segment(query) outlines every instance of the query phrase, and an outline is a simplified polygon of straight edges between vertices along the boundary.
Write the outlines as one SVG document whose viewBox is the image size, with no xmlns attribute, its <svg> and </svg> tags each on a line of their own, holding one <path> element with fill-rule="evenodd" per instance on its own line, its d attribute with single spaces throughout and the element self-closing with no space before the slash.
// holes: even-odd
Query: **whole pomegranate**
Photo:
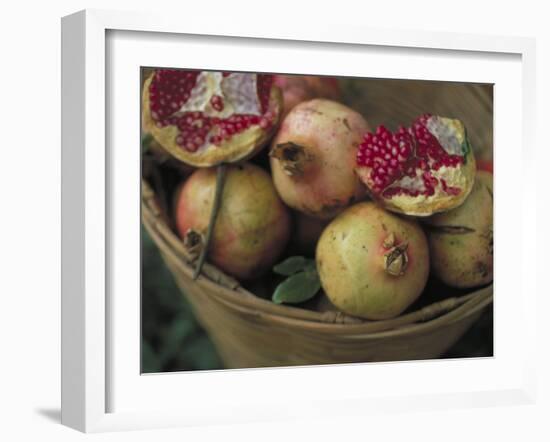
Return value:
<svg viewBox="0 0 550 442">
<path fill-rule="evenodd" d="M 172 155 L 179 160 L 196 167 L 207 167 L 219 164 L 236 162 L 249 158 L 265 145 L 275 130 L 279 121 L 282 109 L 282 97 L 279 88 L 273 85 L 273 75 L 200 71 L 176 69 L 155 69 L 144 82 L 142 100 L 142 117 L 144 130 L 151 132 L 160 145 Z"/>
<path fill-rule="evenodd" d="M 414 220 L 402 218 L 386 211 L 372 202 L 363 202 L 348 208 L 327 226 L 318 243 L 316 253 L 317 268 L 322 286 L 331 302 L 340 310 L 348 314 L 375 320 L 392 318 L 400 314 L 419 297 L 426 284 L 429 271 L 429 257 L 427 240 L 423 231 Z"/>
<path fill-rule="evenodd" d="M 322 219 L 331 219 L 352 203 L 364 197 L 365 193 L 364 187 L 354 172 L 356 151 L 364 133 L 369 130 L 369 126 L 361 115 L 342 104 L 327 99 L 314 99 L 299 104 L 291 110 L 284 120 L 272 144 L 270 160 L 274 183 L 279 194 L 287 205 L 309 216 Z"/>
<path fill-rule="evenodd" d="M 219 210 L 216 220 L 208 255 L 209 261 L 225 272 L 240 279 L 252 279 L 260 276 L 278 260 L 289 239 L 291 222 L 289 211 L 280 200 L 274 188 L 269 174 L 257 166 L 247 163 L 228 166 Z M 210 168 L 198 170 L 191 175 L 181 188 L 177 197 L 175 212 L 177 230 L 184 241 L 194 245 L 204 238 L 208 225 L 216 187 L 216 171 Z"/>
<path fill-rule="evenodd" d="M 325 98 L 333 100 L 338 100 L 341 95 L 340 88 L 337 79 L 333 77 L 329 77 L 302 75 L 274 75 L 274 83 L 282 90 L 284 104 L 283 117 L 293 108 L 300 103 L 315 98 Z"/>
<path fill-rule="evenodd" d="M 467 199 L 460 207 L 444 213 L 438 214 L 426 219 L 432 269 L 435 275 L 445 283 L 454 287 L 468 288 L 490 283 L 493 279 L 493 177 L 491 173 L 484 171 L 478 171 L 473 189 Z"/>
<path fill-rule="evenodd" d="M 375 133 L 367 133 L 357 152 L 357 172 L 375 199 L 389 210 L 415 216 L 428 216 L 434 213 L 453 209 L 463 203 L 473 186 L 476 168 L 472 147 L 469 143 L 463 123 L 457 120 L 427 114 L 418 118 L 410 128 L 400 127 L 394 134 L 383 126 L 378 127 Z"/>
</svg>

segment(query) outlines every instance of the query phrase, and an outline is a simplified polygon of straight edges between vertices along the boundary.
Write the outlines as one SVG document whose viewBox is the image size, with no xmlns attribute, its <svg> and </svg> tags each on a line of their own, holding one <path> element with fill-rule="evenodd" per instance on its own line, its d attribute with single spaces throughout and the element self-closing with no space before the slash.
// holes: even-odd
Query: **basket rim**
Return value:
<svg viewBox="0 0 550 442">
<path fill-rule="evenodd" d="M 218 301 L 229 307 L 251 315 L 258 315 L 277 323 L 308 329 L 314 332 L 327 331 L 341 335 L 351 334 L 355 337 L 363 336 L 380 337 L 386 334 L 394 335 L 404 333 L 419 332 L 435 328 L 440 325 L 454 322 L 477 313 L 493 301 L 493 283 L 461 297 L 451 297 L 398 317 L 386 320 L 372 321 L 364 320 L 349 316 L 339 312 L 321 312 L 308 310 L 297 307 L 277 304 L 257 296 L 245 289 L 234 279 L 226 275 L 212 265 L 207 265 L 194 283 L 198 284 Z M 142 222 L 160 251 L 164 259 L 174 263 L 178 271 L 190 279 L 194 271 L 190 263 L 193 259 L 186 250 L 181 240 L 166 223 L 156 202 L 154 192 L 147 181 L 142 178 Z"/>
<path fill-rule="evenodd" d="M 484 308 L 492 302 L 492 292 L 486 289 L 478 297 L 472 298 L 458 307 L 432 319 L 422 322 L 415 322 L 396 327 L 390 327 L 387 321 L 374 321 L 355 324 L 344 324 L 325 322 L 318 322 L 262 312 L 253 312 L 237 306 L 220 297 L 216 297 L 216 301 L 242 313 L 254 314 L 274 324 L 298 328 L 302 331 L 321 332 L 329 332 L 333 337 L 355 339 L 375 339 L 420 333 L 424 333 L 437 328 L 441 325 L 452 324 L 475 314 Z"/>
</svg>

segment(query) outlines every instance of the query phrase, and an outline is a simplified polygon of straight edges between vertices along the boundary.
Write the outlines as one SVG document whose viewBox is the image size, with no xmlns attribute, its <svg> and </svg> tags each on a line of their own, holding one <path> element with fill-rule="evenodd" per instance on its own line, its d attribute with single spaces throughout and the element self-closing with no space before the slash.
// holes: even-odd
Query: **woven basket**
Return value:
<svg viewBox="0 0 550 442">
<path fill-rule="evenodd" d="M 192 280 L 194 255 L 190 255 L 179 238 L 168 225 L 168 221 L 157 204 L 158 199 L 148 182 L 142 180 L 142 216 L 143 222 L 182 292 L 190 302 L 197 317 L 210 336 L 227 368 L 260 367 L 379 361 L 428 359 L 439 357 L 455 343 L 480 316 L 484 308 L 493 301 L 493 285 L 458 296 L 439 296 L 441 300 L 406 313 L 392 320 L 374 321 L 360 320 L 336 311 L 317 311 L 275 304 L 248 291 L 235 280 L 207 263 L 197 281 Z M 427 112 L 459 118 L 464 121 L 478 156 L 489 158 L 492 154 L 492 89 L 484 85 L 390 80 L 344 80 L 343 85 L 346 102 L 361 112 L 373 126 L 383 123 L 392 128 L 400 124 L 407 124 L 419 114 Z"/>
</svg>

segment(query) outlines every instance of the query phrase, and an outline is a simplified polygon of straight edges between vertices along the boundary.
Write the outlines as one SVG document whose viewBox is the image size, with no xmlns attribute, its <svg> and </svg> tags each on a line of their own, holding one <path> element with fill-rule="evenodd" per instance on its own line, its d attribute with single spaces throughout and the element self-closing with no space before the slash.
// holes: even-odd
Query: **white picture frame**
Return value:
<svg viewBox="0 0 550 442">
<path fill-rule="evenodd" d="M 87 10 L 63 18 L 62 25 L 62 352 L 62 423 L 85 432 L 225 423 L 335 415 L 358 415 L 380 410 L 395 412 L 411 409 L 430 409 L 532 403 L 536 398 L 535 357 L 536 279 L 526 257 L 534 255 L 536 192 L 524 192 L 534 178 L 530 172 L 534 164 L 535 150 L 533 134 L 535 83 L 535 48 L 533 39 L 456 34 L 309 25 L 290 29 L 251 22 L 236 29 L 229 23 L 198 18 L 182 26 L 178 17 L 148 14 Z M 380 53 L 398 49 L 402 56 L 413 50 L 423 50 L 435 60 L 448 54 L 466 54 L 482 66 L 486 57 L 499 56 L 513 60 L 509 74 L 520 81 L 520 90 L 508 90 L 521 105 L 515 114 L 499 113 L 498 94 L 495 99 L 495 144 L 505 152 L 507 143 L 518 142 L 522 147 L 523 187 L 508 190 L 522 201 L 522 210 L 500 226 L 497 201 L 496 227 L 503 239 L 512 223 L 521 223 L 521 241 L 514 245 L 522 261 L 521 278 L 495 285 L 499 294 L 517 289 L 523 315 L 514 317 L 520 334 L 512 341 L 498 337 L 506 334 L 510 310 L 499 312 L 499 305 L 507 306 L 506 298 L 496 302 L 495 340 L 502 343 L 491 360 L 467 361 L 438 361 L 307 368 L 322 377 L 343 379 L 340 389 L 329 394 L 316 395 L 315 385 L 302 369 L 229 370 L 212 373 L 184 373 L 167 376 L 141 376 L 135 369 L 135 355 L 117 351 L 116 339 L 134 339 L 139 316 L 135 309 L 128 310 L 124 332 L 118 332 L 122 305 L 110 299 L 110 291 L 119 289 L 136 276 L 119 266 L 114 278 L 112 266 L 117 264 L 117 254 L 127 255 L 135 271 L 135 245 L 122 241 L 115 251 L 112 245 L 118 241 L 116 212 L 121 194 L 127 195 L 112 171 L 121 159 L 106 148 L 115 135 L 107 133 L 106 120 L 111 117 L 107 106 L 108 80 L 106 76 L 108 64 L 121 55 L 109 43 L 109 34 L 129 35 L 136 32 L 144 39 L 152 37 L 174 41 L 188 36 L 200 44 L 201 38 L 234 38 L 252 46 L 264 43 L 287 48 L 305 42 L 321 50 L 369 47 Z M 179 381 L 188 383 L 187 395 L 196 397 L 208 390 L 207 401 L 196 401 L 193 408 L 176 406 L 168 400 L 167 391 L 176 389 Z M 419 380 L 418 388 L 409 390 L 398 384 L 393 391 L 383 389 L 387 372 L 398 378 L 416 376 Z M 496 152 L 495 169 L 502 171 L 502 179 L 496 176 L 496 187 L 506 188 L 506 173 L 517 159 L 508 158 Z M 366 370 L 377 377 L 381 388 L 373 393 L 353 386 Z M 126 404 L 136 401 L 130 394 L 138 387 L 148 403 L 134 407 L 113 405 L 112 392 L 116 390 L 117 403 Z M 520 114 L 521 118 L 506 140 L 499 138 L 500 130 Z M 470 75 L 457 69 L 456 80 L 486 79 L 482 72 Z M 499 256 L 496 238 L 496 259 L 502 259 L 501 276 L 506 277 L 507 256 Z M 289 398 L 278 394 L 282 382 L 292 386 Z M 125 198 L 130 202 L 125 213 L 134 214 L 139 199 Z M 137 279 L 127 292 L 139 299 L 139 283 Z M 125 183 L 134 183 L 135 168 L 128 167 Z M 257 406 L 261 390 L 272 399 Z M 326 73 L 341 73 L 342 65 L 333 65 Z M 497 368 L 502 375 L 485 384 Z M 449 379 L 453 379 L 454 390 L 446 389 Z M 439 76 L 435 62 L 431 78 Z M 437 379 L 433 377 L 436 370 L 446 374 Z M 307 67 L 303 67 L 292 72 L 307 73 Z M 233 65 L 226 68 L 238 70 L 242 66 Z M 506 356 L 515 352 L 515 361 Z M 474 373 L 481 373 L 480 379 L 474 379 Z M 380 76 L 392 76 L 389 70 Z"/>
</svg>

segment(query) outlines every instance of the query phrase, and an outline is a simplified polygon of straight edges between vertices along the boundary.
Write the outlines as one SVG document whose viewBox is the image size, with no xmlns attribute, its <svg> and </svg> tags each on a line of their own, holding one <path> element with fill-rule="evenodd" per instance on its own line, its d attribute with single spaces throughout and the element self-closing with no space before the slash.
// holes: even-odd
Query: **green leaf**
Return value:
<svg viewBox="0 0 550 442">
<path fill-rule="evenodd" d="M 466 163 L 467 160 L 467 156 L 470 151 L 472 151 L 472 146 L 467 135 L 466 131 L 465 129 L 464 138 L 464 139 L 461 145 L 462 154 Z"/>
<path fill-rule="evenodd" d="M 313 272 L 317 275 L 316 262 L 314 259 L 310 259 L 306 264 L 304 267 L 304 271 L 307 272 Z M 317 277 L 318 279 L 318 276 Z"/>
<path fill-rule="evenodd" d="M 321 287 L 319 278 L 317 273 L 314 269 L 294 274 L 278 285 L 272 297 L 272 301 L 278 304 L 285 303 L 292 303 L 290 304 L 300 303 L 308 300 L 315 296 Z"/>
<path fill-rule="evenodd" d="M 314 265 L 314 261 L 301 256 L 294 256 L 288 258 L 282 262 L 278 264 L 273 267 L 273 271 L 278 274 L 285 276 L 290 276 L 296 273 L 305 270 L 311 266 L 312 261 Z"/>
</svg>

